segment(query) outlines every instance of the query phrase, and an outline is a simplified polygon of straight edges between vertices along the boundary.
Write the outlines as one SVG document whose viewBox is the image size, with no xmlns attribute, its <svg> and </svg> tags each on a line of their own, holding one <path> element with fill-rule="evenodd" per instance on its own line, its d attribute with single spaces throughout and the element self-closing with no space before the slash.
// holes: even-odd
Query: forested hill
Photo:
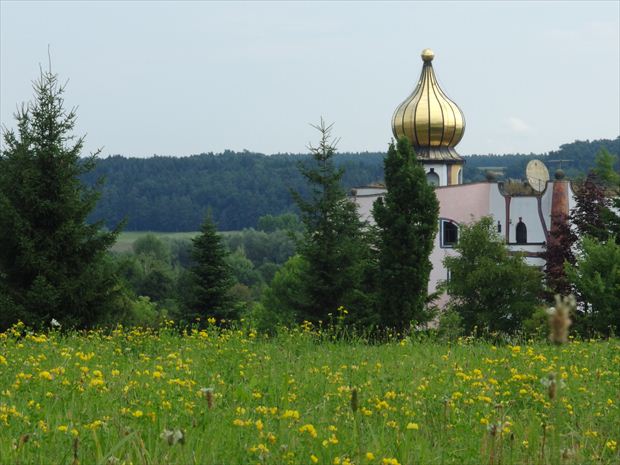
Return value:
<svg viewBox="0 0 620 465">
<path fill-rule="evenodd" d="M 178 231 L 196 231 L 210 208 L 220 230 L 236 230 L 255 226 L 259 217 L 268 214 L 278 214 L 295 209 L 289 189 L 306 193 L 305 183 L 298 169 L 299 163 L 308 163 L 308 155 L 292 154 L 266 155 L 248 152 L 239 153 L 227 151 L 221 154 L 204 154 L 181 158 L 159 156 L 143 159 L 114 156 L 99 160 L 96 169 L 84 177 L 85 183 L 94 184 L 99 177 L 104 176 L 105 182 L 99 204 L 91 217 L 93 221 L 103 219 L 110 228 L 123 219 L 127 219 L 126 230 Z M 562 166 L 570 177 L 580 176 L 594 165 L 594 155 L 602 146 L 616 154 L 620 153 L 620 137 L 614 140 L 576 141 L 547 154 L 474 155 L 466 157 L 464 177 L 466 182 L 483 179 L 484 174 L 480 167 L 506 167 L 505 176 L 513 178 L 523 178 L 526 163 L 533 158 L 539 158 L 546 162 L 559 159 L 572 160 Z M 344 184 L 347 189 L 383 180 L 383 153 L 345 153 L 337 155 L 337 163 L 345 169 Z"/>
</svg>

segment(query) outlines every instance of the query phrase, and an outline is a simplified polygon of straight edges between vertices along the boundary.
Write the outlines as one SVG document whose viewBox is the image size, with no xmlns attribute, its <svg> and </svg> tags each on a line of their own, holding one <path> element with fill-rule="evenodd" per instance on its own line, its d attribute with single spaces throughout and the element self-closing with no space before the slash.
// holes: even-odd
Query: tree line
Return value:
<svg viewBox="0 0 620 465">
<path fill-rule="evenodd" d="M 53 73 L 45 71 L 35 85 L 35 100 L 16 113 L 17 130 L 4 130 L 5 149 L 0 153 L 0 324 L 4 328 L 20 320 L 32 326 L 48 326 L 52 320 L 66 327 L 124 324 L 156 325 L 170 317 L 185 325 L 203 325 L 214 317 L 220 324 L 243 319 L 262 331 L 276 331 L 280 325 L 306 324 L 379 335 L 392 331 L 402 335 L 439 317 L 439 333 L 450 334 L 511 333 L 539 330 L 553 293 L 575 293 L 579 305 L 574 308 L 575 326 L 584 334 L 613 334 L 620 329 L 619 295 L 620 283 L 620 176 L 615 168 L 618 157 L 602 149 L 595 159 L 595 168 L 577 189 L 577 205 L 570 218 L 575 227 L 556 231 L 548 249 L 546 274 L 526 265 L 523 254 L 510 253 L 488 217 L 462 227 L 455 255 L 444 260 L 452 278 L 441 284 L 450 296 L 447 308 L 439 312 L 435 305 L 439 293 L 428 295 L 430 256 L 437 231 L 439 206 L 433 186 L 427 184 L 424 170 L 406 137 L 390 143 L 382 168 L 387 193 L 373 204 L 374 225 L 361 221 L 345 187 L 346 165 L 338 163 L 330 125 L 318 124 L 319 144 L 310 148 L 310 155 L 296 167 L 305 187 L 291 192 L 298 214 L 264 215 L 257 219 L 257 227 L 226 235 L 217 232 L 215 219 L 206 211 L 197 236 L 190 241 L 165 242 L 150 234 L 136 241 L 130 254 L 112 254 L 109 250 L 124 225 L 121 220 L 108 231 L 102 222 L 87 221 L 99 197 L 96 189 L 81 181 L 93 168 L 97 154 L 86 160 L 79 159 L 84 139 L 72 137 L 76 114 L 63 108 L 63 88 Z M 553 250 L 552 243 L 565 245 Z"/>
<path fill-rule="evenodd" d="M 206 213 L 210 211 L 220 230 L 239 230 L 255 226 L 261 216 L 300 211 L 289 192 L 293 191 L 308 194 L 308 187 L 297 166 L 311 159 L 309 154 L 286 154 L 266 155 L 250 152 L 226 152 L 219 154 L 209 153 L 182 158 L 159 156 L 143 159 L 114 156 L 98 160 L 95 169 L 82 175 L 82 179 L 88 186 L 95 186 L 101 177 L 105 177 L 101 198 L 89 216 L 89 221 L 102 221 L 110 229 L 122 221 L 126 221 L 125 229 L 132 231 L 156 231 L 169 232 L 198 230 Z M 464 182 L 485 180 L 485 170 L 489 167 L 503 167 L 505 178 L 522 179 L 525 175 L 525 167 L 532 158 L 539 158 L 553 167 L 551 160 L 567 160 L 561 165 L 570 178 L 584 177 L 594 165 L 594 156 L 602 146 L 612 153 L 620 153 L 620 137 L 613 140 L 578 141 L 563 145 L 557 150 L 547 154 L 475 155 L 467 156 L 464 171 Z M 334 156 L 334 164 L 344 169 L 342 183 L 345 190 L 376 182 L 384 182 L 383 162 L 386 153 L 339 153 Z"/>
</svg>

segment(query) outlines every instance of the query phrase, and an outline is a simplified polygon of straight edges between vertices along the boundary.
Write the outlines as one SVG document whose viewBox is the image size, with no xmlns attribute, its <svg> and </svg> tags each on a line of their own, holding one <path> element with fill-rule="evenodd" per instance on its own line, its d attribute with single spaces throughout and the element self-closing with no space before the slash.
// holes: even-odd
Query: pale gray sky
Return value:
<svg viewBox="0 0 620 465">
<path fill-rule="evenodd" d="M 463 109 L 468 126 L 457 150 L 463 154 L 549 151 L 576 139 L 616 138 L 620 131 L 620 24 L 620 2 L 361 2 L 170 2 L 70 1 L 0 1 L 0 121 L 11 128 L 16 105 L 32 97 L 31 81 L 38 76 L 39 64 L 47 65 L 47 47 L 51 47 L 53 70 L 69 82 L 65 102 L 79 106 L 79 132 L 87 134 L 87 148 L 104 147 L 103 155 L 120 154 L 131 156 L 178 155 L 246 149 L 265 153 L 302 152 L 317 135 L 309 126 L 322 116 L 334 125 L 342 151 L 384 151 L 391 137 L 391 113 L 415 86 L 421 70 L 420 51 L 427 46 L 435 51 L 434 69 L 445 92 Z"/>
</svg>

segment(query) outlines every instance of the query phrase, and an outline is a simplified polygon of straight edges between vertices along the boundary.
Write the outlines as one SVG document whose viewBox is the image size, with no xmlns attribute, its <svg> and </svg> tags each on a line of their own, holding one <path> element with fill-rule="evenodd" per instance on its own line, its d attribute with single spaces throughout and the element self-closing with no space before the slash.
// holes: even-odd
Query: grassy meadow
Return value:
<svg viewBox="0 0 620 465">
<path fill-rule="evenodd" d="M 465 338 L 453 343 L 409 338 L 375 345 L 360 339 L 342 341 L 307 326 L 269 338 L 247 328 L 222 330 L 213 325 L 181 334 L 171 326 L 157 330 L 123 329 L 74 333 L 29 333 L 20 325 L 0 335 L 0 464 L 136 464 L 379 464 L 383 465 L 410 464 L 620 464 L 620 341 L 574 341 L 564 346 L 527 342 L 497 345 Z"/>
</svg>

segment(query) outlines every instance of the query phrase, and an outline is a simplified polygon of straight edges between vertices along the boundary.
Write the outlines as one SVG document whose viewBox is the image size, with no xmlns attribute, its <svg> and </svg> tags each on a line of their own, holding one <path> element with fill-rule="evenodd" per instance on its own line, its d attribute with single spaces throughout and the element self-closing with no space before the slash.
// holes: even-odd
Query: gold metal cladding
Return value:
<svg viewBox="0 0 620 465">
<path fill-rule="evenodd" d="M 424 49 L 421 53 L 421 56 L 424 62 L 429 62 L 433 60 L 434 56 L 434 52 L 430 49 L 426 48 L 428 49 Z"/>
<path fill-rule="evenodd" d="M 444 152 L 443 148 L 453 148 L 459 143 L 463 136 L 465 127 L 465 121 L 463 113 L 457 105 L 444 94 L 437 81 L 432 65 L 434 54 L 430 49 L 424 49 L 421 55 L 424 62 L 420 78 L 415 88 L 408 98 L 398 106 L 393 116 L 392 123 L 393 134 L 397 139 L 405 135 L 416 148 L 439 148 L 432 153 Z M 445 151 L 445 158 L 454 159 L 460 158 L 454 150 Z"/>
</svg>

